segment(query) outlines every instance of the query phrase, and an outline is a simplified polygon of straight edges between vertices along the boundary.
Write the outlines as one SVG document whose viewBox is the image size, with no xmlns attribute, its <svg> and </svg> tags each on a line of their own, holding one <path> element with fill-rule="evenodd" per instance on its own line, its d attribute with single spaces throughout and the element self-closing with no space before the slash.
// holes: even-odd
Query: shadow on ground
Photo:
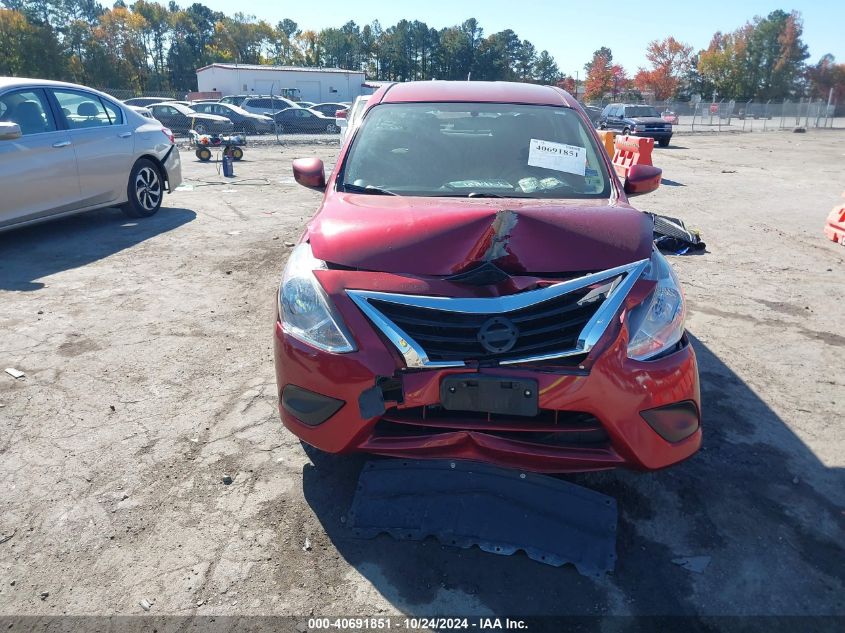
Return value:
<svg viewBox="0 0 845 633">
<path fill-rule="evenodd" d="M 511 615 L 694 615 L 791 613 L 798 614 L 845 614 L 845 596 L 836 592 L 845 575 L 845 512 L 825 491 L 845 491 L 845 470 L 826 468 L 775 412 L 702 343 L 693 338 L 701 372 L 705 433 L 704 450 L 686 462 L 658 473 L 609 472 L 573 476 L 568 479 L 617 498 L 620 516 L 617 568 L 605 580 L 594 582 L 579 575 L 571 565 L 555 568 L 535 562 L 520 552 L 510 557 L 442 546 L 432 538 L 422 542 L 396 541 L 384 535 L 372 540 L 351 539 L 341 520 L 351 504 L 358 475 L 368 457 L 331 456 L 307 447 L 312 462 L 303 469 L 304 496 L 338 550 L 396 609 L 413 616 L 506 614 Z M 702 574 L 692 573 L 671 562 L 675 557 L 708 555 L 712 562 Z M 479 516 L 480 521 L 495 521 L 495 516 Z"/>
<path fill-rule="evenodd" d="M 0 234 L 0 290 L 34 291 L 44 287 L 44 283 L 37 280 L 59 272 L 79 267 L 104 258 L 158 235 L 175 229 L 195 219 L 196 212 L 181 208 L 163 208 L 153 217 L 135 219 L 129 218 L 118 209 L 102 209 L 5 232 Z"/>
</svg>

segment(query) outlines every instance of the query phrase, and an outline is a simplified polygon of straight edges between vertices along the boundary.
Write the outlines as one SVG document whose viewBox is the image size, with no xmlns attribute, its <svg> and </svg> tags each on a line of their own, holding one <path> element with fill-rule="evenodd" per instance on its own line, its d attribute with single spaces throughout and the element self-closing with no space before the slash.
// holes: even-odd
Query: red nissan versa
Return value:
<svg viewBox="0 0 845 633">
<path fill-rule="evenodd" d="M 586 471 L 620 467 L 657 470 L 691 456 L 701 445 L 699 383 L 695 356 L 684 332 L 685 303 L 677 277 L 665 258 L 652 247 L 652 219 L 629 205 L 626 195 L 654 191 L 660 182 L 660 169 L 637 165 L 620 184 L 583 110 L 568 93 L 553 87 L 526 84 L 432 81 L 389 85 L 372 95 L 359 128 L 346 141 L 328 183 L 320 159 L 299 159 L 292 166 L 298 183 L 325 193 L 323 203 L 288 260 L 279 289 L 275 335 L 275 365 L 282 421 L 300 439 L 327 452 L 363 451 L 396 457 L 469 459 L 538 472 Z"/>
</svg>

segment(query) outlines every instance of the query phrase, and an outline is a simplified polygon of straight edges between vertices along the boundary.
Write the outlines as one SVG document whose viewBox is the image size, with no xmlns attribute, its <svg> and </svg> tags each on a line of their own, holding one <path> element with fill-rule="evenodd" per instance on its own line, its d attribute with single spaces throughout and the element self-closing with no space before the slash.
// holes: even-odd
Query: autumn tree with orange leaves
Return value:
<svg viewBox="0 0 845 633">
<path fill-rule="evenodd" d="M 633 80 L 637 88 L 644 92 L 652 92 L 656 100 L 662 101 L 673 97 L 678 91 L 683 77 L 690 70 L 692 51 L 692 47 L 681 42 L 670 36 L 662 40 L 655 40 L 649 43 L 646 56 L 651 65 L 651 69 L 640 68 Z"/>
<path fill-rule="evenodd" d="M 624 68 L 620 65 L 612 63 L 612 51 L 606 47 L 602 47 L 594 52 L 593 59 L 584 67 L 587 72 L 585 83 L 585 100 L 600 100 L 607 96 L 614 98 L 627 92 L 630 88 L 630 80 Z"/>
</svg>

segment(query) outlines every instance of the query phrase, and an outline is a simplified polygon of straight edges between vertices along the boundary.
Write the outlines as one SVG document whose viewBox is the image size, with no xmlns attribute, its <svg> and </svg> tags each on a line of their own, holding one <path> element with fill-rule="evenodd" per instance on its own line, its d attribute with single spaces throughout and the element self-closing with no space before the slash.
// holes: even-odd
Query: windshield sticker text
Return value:
<svg viewBox="0 0 845 633">
<path fill-rule="evenodd" d="M 528 160 L 528 165 L 584 176 L 586 167 L 586 148 L 536 139 L 531 139 Z"/>
</svg>

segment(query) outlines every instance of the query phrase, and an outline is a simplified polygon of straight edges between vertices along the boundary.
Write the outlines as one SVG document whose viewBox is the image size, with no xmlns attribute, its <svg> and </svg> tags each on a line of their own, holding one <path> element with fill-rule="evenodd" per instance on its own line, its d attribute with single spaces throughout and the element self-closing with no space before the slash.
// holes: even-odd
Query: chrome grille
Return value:
<svg viewBox="0 0 845 633">
<path fill-rule="evenodd" d="M 398 349 L 409 367 L 461 367 L 467 362 L 510 364 L 543 361 L 586 354 L 595 345 L 636 280 L 647 266 L 648 260 L 638 262 L 522 293 L 492 298 L 456 298 L 398 294 L 347 289 L 349 296 Z M 481 341 L 484 326 L 497 318 L 513 325 L 512 345 L 506 349 L 493 350 Z"/>
</svg>

